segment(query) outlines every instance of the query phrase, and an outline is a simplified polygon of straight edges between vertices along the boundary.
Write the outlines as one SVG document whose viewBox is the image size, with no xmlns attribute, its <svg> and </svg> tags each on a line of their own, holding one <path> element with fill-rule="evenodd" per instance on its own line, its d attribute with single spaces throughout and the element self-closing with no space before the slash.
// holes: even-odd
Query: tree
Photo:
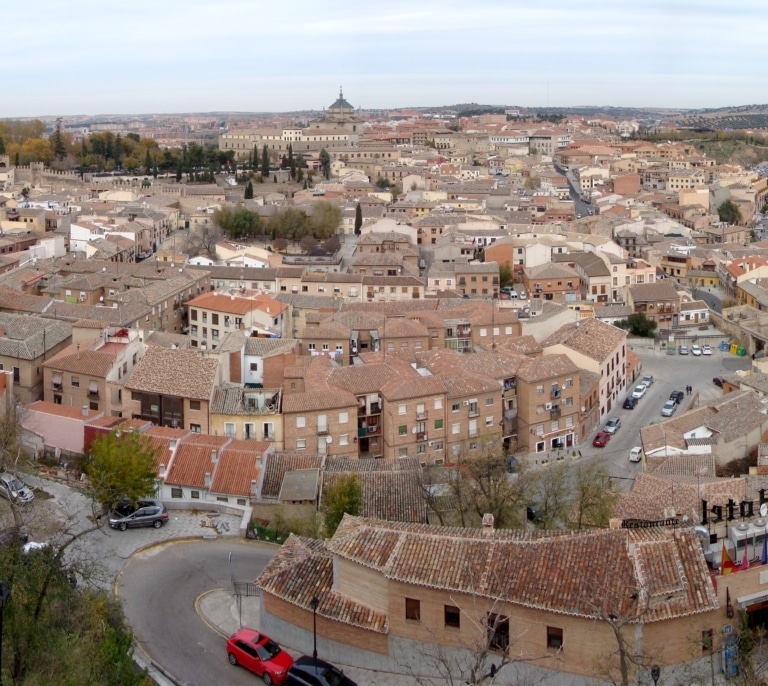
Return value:
<svg viewBox="0 0 768 686">
<path fill-rule="evenodd" d="M 357 473 L 352 473 L 338 476 L 334 482 L 323 488 L 322 501 L 324 516 L 324 535 L 329 538 L 334 534 L 345 514 L 355 516 L 359 515 L 362 508 L 362 486 Z"/>
<path fill-rule="evenodd" d="M 154 492 L 155 484 L 154 469 L 159 450 L 149 438 L 138 432 L 116 430 L 96 438 L 92 446 L 89 459 L 86 464 L 85 469 L 90 481 L 94 499 L 103 505 L 109 506 L 126 498 L 135 504 L 140 498 L 151 496 Z"/>
<path fill-rule="evenodd" d="M 224 233 L 233 238 L 239 238 L 255 236 L 259 233 L 261 217 L 256 212 L 243 208 L 233 211 L 227 208 L 215 210 L 213 217 L 213 222 L 222 229 Z"/>
<path fill-rule="evenodd" d="M 643 312 L 631 314 L 627 319 L 618 321 L 616 325 L 620 328 L 628 329 L 632 335 L 646 337 L 653 337 L 657 324 L 655 321 L 648 319 Z"/>
<path fill-rule="evenodd" d="M 540 509 L 542 524 L 545 529 L 551 529 L 564 522 L 568 514 L 570 490 L 569 477 L 569 469 L 563 460 L 558 462 L 539 472 L 533 478 L 531 491 Z"/>
<path fill-rule="evenodd" d="M 258 145 L 254 145 L 253 154 L 252 170 L 258 170 L 259 166 L 259 154 Z"/>
<path fill-rule="evenodd" d="M 263 177 L 268 177 L 269 172 L 270 160 L 268 146 L 265 144 L 263 147 L 261 161 L 261 171 Z"/>
<path fill-rule="evenodd" d="M 307 224 L 307 216 L 304 211 L 291 207 L 289 207 L 269 218 L 268 226 L 273 237 L 281 237 L 296 242 L 309 232 Z"/>
<path fill-rule="evenodd" d="M 730 224 L 737 225 L 741 223 L 743 218 L 741 211 L 737 204 L 731 200 L 725 200 L 717 209 L 720 221 Z"/>
<path fill-rule="evenodd" d="M 540 189 L 541 185 L 541 178 L 537 176 L 531 176 L 525 180 L 525 188 L 531 190 L 536 190 Z"/>
<path fill-rule="evenodd" d="M 357 237 L 361 235 L 361 229 L 363 222 L 362 212 L 361 207 L 359 201 L 356 206 L 355 214 L 354 227 L 354 233 Z"/>
<path fill-rule="evenodd" d="M 308 220 L 309 226 L 312 232 L 316 237 L 321 239 L 336 234 L 341 226 L 341 211 L 338 205 L 329 202 L 323 201 L 314 204 Z"/>
<path fill-rule="evenodd" d="M 152 171 L 152 167 L 153 163 L 149 148 L 146 149 L 144 164 L 145 174 L 150 175 Z"/>
<path fill-rule="evenodd" d="M 339 250 L 341 246 L 341 242 L 339 236 L 336 233 L 323 241 L 321 246 L 324 251 L 331 254 L 335 253 Z"/>
<path fill-rule="evenodd" d="M 62 132 L 62 118 L 57 118 L 53 133 L 51 137 L 54 157 L 58 160 L 63 160 L 66 156 L 66 148 L 64 138 Z"/>
<path fill-rule="evenodd" d="M 244 199 L 248 200 L 249 199 L 253 199 L 254 197 L 254 192 L 253 185 L 252 181 L 249 180 L 246 186 L 244 195 Z"/>
<path fill-rule="evenodd" d="M 322 148 L 319 154 L 319 160 L 322 172 L 325 179 L 329 179 L 331 171 L 331 159 L 329 154 L 325 148 Z"/>
<path fill-rule="evenodd" d="M 6 154 L 6 148 L 4 140 L 2 136 L 0 136 L 0 155 L 2 155 Z"/>
<path fill-rule="evenodd" d="M 182 165 L 181 161 L 179 161 L 176 172 L 176 182 L 180 184 L 182 177 Z"/>
<path fill-rule="evenodd" d="M 311 253 L 318 245 L 318 241 L 311 235 L 307 234 L 302 238 L 300 242 L 300 246 L 303 251 L 307 253 Z"/>
<path fill-rule="evenodd" d="M 288 158 L 287 160 L 290 171 L 290 175 L 291 179 L 296 180 L 297 173 L 296 172 L 296 162 L 293 153 L 292 146 L 289 142 L 288 151 Z"/>
<path fill-rule="evenodd" d="M 284 238 L 278 237 L 273 240 L 272 245 L 273 249 L 277 252 L 281 252 L 285 250 L 288 246 L 288 241 Z"/>
<path fill-rule="evenodd" d="M 571 490 L 573 497 L 573 502 L 571 512 L 571 523 L 577 529 L 588 527 L 606 528 L 620 497 L 620 489 L 610 478 L 608 467 L 605 463 L 592 461 L 579 464 L 574 471 Z"/>
<path fill-rule="evenodd" d="M 513 276 L 511 267 L 509 262 L 506 262 L 499 266 L 499 277 L 500 287 L 504 287 L 513 283 Z"/>
</svg>

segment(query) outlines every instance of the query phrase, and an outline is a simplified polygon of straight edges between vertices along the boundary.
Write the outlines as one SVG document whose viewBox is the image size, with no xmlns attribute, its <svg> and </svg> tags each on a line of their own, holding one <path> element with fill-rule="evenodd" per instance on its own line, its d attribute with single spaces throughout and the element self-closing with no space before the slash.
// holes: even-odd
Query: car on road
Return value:
<svg viewBox="0 0 768 686">
<path fill-rule="evenodd" d="M 643 384 L 639 384 L 633 389 L 632 397 L 639 400 L 639 399 L 643 398 L 647 391 L 647 387 Z"/>
<path fill-rule="evenodd" d="M 614 435 L 621 426 L 621 420 L 618 418 L 610 418 L 606 423 L 604 427 L 604 431 L 610 435 Z"/>
<path fill-rule="evenodd" d="M 650 387 L 653 383 L 653 376 L 649 374 L 645 374 L 647 375 L 644 375 L 641 381 L 646 387 Z"/>
<path fill-rule="evenodd" d="M 34 500 L 34 492 L 19 479 L 9 472 L 3 472 L 0 476 L 0 496 L 4 497 L 9 500 L 22 504 L 28 503 Z"/>
<path fill-rule="evenodd" d="M 696 344 L 693 344 L 690 350 L 692 355 L 695 356 L 700 356 L 702 355 L 702 351 L 700 347 Z"/>
<path fill-rule="evenodd" d="M 630 462 L 641 462 L 643 453 L 642 447 L 634 447 L 630 450 L 629 459 Z"/>
<path fill-rule="evenodd" d="M 592 443 L 593 447 L 605 447 L 610 439 L 611 435 L 603 431 L 599 431 L 596 435 Z"/>
<path fill-rule="evenodd" d="M 712 354 L 711 346 L 705 343 L 702 347 L 702 355 L 707 356 L 711 356 Z"/>
<path fill-rule="evenodd" d="M 661 411 L 662 416 L 668 417 L 673 415 L 677 408 L 677 402 L 674 400 L 668 400 L 664 405 Z"/>
<path fill-rule="evenodd" d="M 678 348 L 678 353 L 681 355 L 688 355 L 688 349 L 686 345 L 680 345 Z"/>
<path fill-rule="evenodd" d="M 239 665 L 259 676 L 268 685 L 285 683 L 288 678 L 288 671 L 294 663 L 294 659 L 274 641 L 266 635 L 251 628 L 242 628 L 230 636 L 227 642 L 227 652 L 229 663 L 235 666 Z"/>
<path fill-rule="evenodd" d="M 350 679 L 340 670 L 333 665 L 320 659 L 316 659 L 306 654 L 296 659 L 294 663 L 288 671 L 288 684 L 295 686 L 357 686 L 356 682 Z"/>
<path fill-rule="evenodd" d="M 723 379 L 721 376 L 717 376 L 713 378 L 713 383 L 717 386 L 721 388 L 723 387 Z"/>
<path fill-rule="evenodd" d="M 680 391 L 673 391 L 670 395 L 669 399 L 675 401 L 678 405 L 682 402 L 685 397 L 684 393 Z"/>
<path fill-rule="evenodd" d="M 637 399 L 631 396 L 627 396 L 623 403 L 623 408 L 626 409 L 632 409 L 632 410 L 636 407 L 637 403 Z"/>
<path fill-rule="evenodd" d="M 138 501 L 135 507 L 131 502 L 124 502 L 116 506 L 109 514 L 109 524 L 111 528 L 124 531 L 128 528 L 149 527 L 159 528 L 168 521 L 169 516 L 163 503 L 151 500 Z"/>
</svg>

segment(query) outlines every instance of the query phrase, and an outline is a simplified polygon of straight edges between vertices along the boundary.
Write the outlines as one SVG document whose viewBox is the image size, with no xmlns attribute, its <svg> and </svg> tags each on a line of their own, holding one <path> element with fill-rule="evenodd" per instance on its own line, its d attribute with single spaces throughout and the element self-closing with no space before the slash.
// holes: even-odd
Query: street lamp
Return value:
<svg viewBox="0 0 768 686">
<path fill-rule="evenodd" d="M 315 596 L 313 596 L 310 602 L 310 606 L 313 612 L 313 658 L 316 664 L 317 656 L 317 650 L 316 617 L 316 613 L 319 602 L 318 598 Z M 0 686 L 2 686 L 1 682 Z"/>
<path fill-rule="evenodd" d="M 10 595 L 10 588 L 0 579 L 0 686 L 2 686 L 3 681 L 2 670 L 2 651 L 3 629 L 3 616 L 6 603 Z"/>
</svg>

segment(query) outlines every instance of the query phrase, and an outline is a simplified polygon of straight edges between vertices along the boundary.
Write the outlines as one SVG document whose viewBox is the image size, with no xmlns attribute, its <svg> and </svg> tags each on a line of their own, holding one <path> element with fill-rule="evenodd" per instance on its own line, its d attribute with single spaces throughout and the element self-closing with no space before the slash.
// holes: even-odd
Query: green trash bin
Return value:
<svg viewBox="0 0 768 686">
<path fill-rule="evenodd" d="M 745 348 L 740 346 L 737 351 L 737 355 L 741 357 L 747 356 L 746 355 L 746 350 Z"/>
</svg>

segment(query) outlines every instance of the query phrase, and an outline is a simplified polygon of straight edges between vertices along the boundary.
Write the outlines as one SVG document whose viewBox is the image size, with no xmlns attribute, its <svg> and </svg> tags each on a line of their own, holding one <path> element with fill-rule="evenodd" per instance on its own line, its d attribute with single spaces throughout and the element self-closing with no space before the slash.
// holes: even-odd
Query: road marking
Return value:
<svg viewBox="0 0 768 686">
<path fill-rule="evenodd" d="M 212 593 L 227 590 L 223 588 L 217 588 L 215 589 L 209 589 L 196 597 L 194 607 L 196 613 L 206 626 L 225 640 L 229 638 L 229 635 L 223 632 L 215 625 L 208 620 L 201 611 L 199 606 L 202 599 Z"/>
</svg>

